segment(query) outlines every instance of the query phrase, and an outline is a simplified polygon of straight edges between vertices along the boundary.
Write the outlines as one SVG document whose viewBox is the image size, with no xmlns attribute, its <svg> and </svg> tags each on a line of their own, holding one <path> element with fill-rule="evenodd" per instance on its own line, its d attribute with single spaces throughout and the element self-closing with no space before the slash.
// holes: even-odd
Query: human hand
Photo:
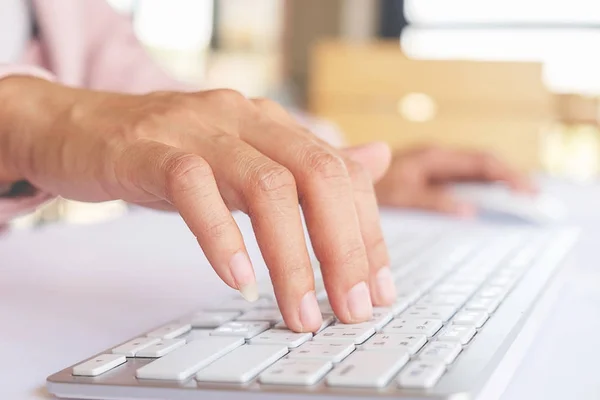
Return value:
<svg viewBox="0 0 600 400">
<path fill-rule="evenodd" d="M 462 202 L 452 196 L 447 187 L 450 184 L 463 181 L 503 182 L 516 192 L 531 193 L 536 190 L 532 182 L 524 175 L 519 173 L 497 158 L 490 154 L 481 151 L 471 150 L 455 150 L 432 147 L 426 147 L 394 154 L 391 165 L 384 177 L 376 184 L 376 194 L 381 205 L 424 209 L 466 217 L 473 216 L 476 211 L 473 205 Z M 353 158 L 359 161 L 374 157 L 363 152 L 354 153 Z"/>
<path fill-rule="evenodd" d="M 355 323 L 370 319 L 373 305 L 390 305 L 395 297 L 387 251 L 380 227 L 377 204 L 372 181 L 387 168 L 391 155 L 386 145 L 374 144 L 369 148 L 377 157 L 362 165 L 303 129 L 279 105 L 267 100 L 248 100 L 236 92 L 225 90 L 190 93 L 161 92 L 142 95 L 127 95 L 75 89 L 32 78 L 12 77 L 0 81 L 0 182 L 26 180 L 40 189 L 69 199 L 92 202 L 119 199 L 148 207 L 178 211 L 198 241 L 215 271 L 224 282 L 251 300 L 257 297 L 254 272 L 246 251 L 243 239 L 230 211 L 240 210 L 249 215 L 262 253 L 270 272 L 278 304 L 287 326 L 296 331 L 314 331 L 321 325 L 321 317 L 314 291 L 314 280 L 303 231 L 299 205 L 303 211 L 314 250 L 320 263 L 331 306 L 342 323 Z"/>
</svg>

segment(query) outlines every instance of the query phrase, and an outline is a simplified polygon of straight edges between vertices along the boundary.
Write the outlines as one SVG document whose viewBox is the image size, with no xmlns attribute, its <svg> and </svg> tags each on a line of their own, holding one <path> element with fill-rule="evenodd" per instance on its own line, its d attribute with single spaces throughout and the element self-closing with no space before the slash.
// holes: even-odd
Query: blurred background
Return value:
<svg viewBox="0 0 600 400">
<path fill-rule="evenodd" d="M 161 65 L 183 80 L 211 88 L 234 88 L 249 96 L 265 96 L 332 122 L 345 132 L 351 145 L 381 139 L 398 149 L 426 143 L 488 149 L 520 169 L 587 183 L 595 180 L 600 170 L 600 1 L 587 0 L 305 0 L 107 0 L 118 11 L 132 19 L 137 36 Z M 126 207 L 119 202 L 93 206 L 62 201 L 16 222 L 16 225 L 60 218 L 75 222 L 90 222 L 123 212 Z"/>
</svg>

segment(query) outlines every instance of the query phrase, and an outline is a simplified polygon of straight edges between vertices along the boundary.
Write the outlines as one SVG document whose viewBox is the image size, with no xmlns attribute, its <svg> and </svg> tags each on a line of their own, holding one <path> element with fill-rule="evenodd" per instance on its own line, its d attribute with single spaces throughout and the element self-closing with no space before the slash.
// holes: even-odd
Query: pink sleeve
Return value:
<svg viewBox="0 0 600 400">
<path fill-rule="evenodd" d="M 86 31 L 81 33 L 86 36 L 85 42 L 89 44 L 86 50 L 87 57 L 86 64 L 87 73 L 85 85 L 89 89 L 135 93 L 165 90 L 190 91 L 200 89 L 177 80 L 168 74 L 149 54 L 137 38 L 132 24 L 129 18 L 114 11 L 106 1 L 94 3 L 94 7 L 85 7 L 83 20 L 86 24 Z"/>
<path fill-rule="evenodd" d="M 21 196 L 17 195 L 13 196 L 9 191 L 8 196 L 1 196 L 5 193 L 0 194 L 0 225 L 8 222 L 15 217 L 33 210 L 54 196 L 34 189 L 31 194 Z M 0 79 L 4 78 L 10 75 L 27 75 L 49 80 L 54 80 L 53 75 L 49 72 L 43 69 L 37 67 L 24 65 L 0 64 Z"/>
<path fill-rule="evenodd" d="M 86 87 L 91 89 L 137 93 L 160 90 L 194 91 L 203 89 L 201 84 L 194 85 L 176 80 L 160 67 L 156 61 L 150 57 L 148 53 L 137 38 L 130 20 L 114 11 L 106 1 L 94 3 L 95 7 L 86 7 L 84 19 L 86 23 L 86 43 L 91 44 L 87 50 L 88 58 L 86 62 L 88 72 L 87 77 Z M 338 148 L 344 144 L 344 136 L 335 125 L 325 120 L 314 118 L 300 112 L 295 112 L 294 115 L 315 134 Z"/>
<path fill-rule="evenodd" d="M 176 80 L 161 68 L 155 60 L 151 58 L 136 36 L 130 19 L 115 12 L 106 1 L 95 2 L 93 7 L 84 7 L 84 20 L 86 24 L 86 31 L 81 33 L 87 36 L 85 42 L 89 44 L 86 53 L 88 57 L 86 61 L 87 79 L 85 86 L 90 89 L 139 93 L 160 90 L 193 91 L 202 89 L 200 84 L 194 85 Z M 314 118 L 302 113 L 298 112 L 295 114 L 304 125 L 318 136 L 337 147 L 342 146 L 344 142 L 344 137 L 338 128 L 330 122 Z"/>
</svg>

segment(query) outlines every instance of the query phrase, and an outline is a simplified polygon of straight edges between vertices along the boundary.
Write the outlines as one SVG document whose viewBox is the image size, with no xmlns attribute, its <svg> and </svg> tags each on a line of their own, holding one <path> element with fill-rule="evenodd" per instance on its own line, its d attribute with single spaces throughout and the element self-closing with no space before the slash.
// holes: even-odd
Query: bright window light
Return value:
<svg viewBox="0 0 600 400">
<path fill-rule="evenodd" d="M 208 47 L 212 36 L 213 0 L 171 0 L 167 1 L 155 0 L 138 0 L 135 19 L 135 29 L 139 39 L 148 46 L 165 49 L 183 51 L 195 51 L 202 50 Z"/>
<path fill-rule="evenodd" d="M 280 0 L 222 0 L 220 3 L 218 24 L 220 31 L 220 44 L 225 48 L 246 48 L 250 47 L 255 50 L 277 51 L 282 30 L 284 2 Z"/>
<path fill-rule="evenodd" d="M 452 0 L 406 0 L 405 7 L 406 16 L 412 24 L 446 24 L 469 23 L 480 24 L 493 23 L 572 24 L 600 24 L 600 1 L 595 0 Z"/>
<path fill-rule="evenodd" d="M 107 0 L 108 3 L 116 10 L 124 14 L 129 14 L 133 11 L 135 0 Z"/>
<path fill-rule="evenodd" d="M 427 29 L 409 28 L 402 34 L 401 45 L 404 53 L 411 58 L 424 59 L 436 59 L 488 61 L 507 61 L 540 62 L 544 64 L 544 80 L 551 90 L 558 92 L 590 94 L 595 95 L 600 94 L 600 53 L 590 50 L 600 47 L 600 30 L 560 30 L 505 29 L 501 30 L 469 29 Z"/>
</svg>

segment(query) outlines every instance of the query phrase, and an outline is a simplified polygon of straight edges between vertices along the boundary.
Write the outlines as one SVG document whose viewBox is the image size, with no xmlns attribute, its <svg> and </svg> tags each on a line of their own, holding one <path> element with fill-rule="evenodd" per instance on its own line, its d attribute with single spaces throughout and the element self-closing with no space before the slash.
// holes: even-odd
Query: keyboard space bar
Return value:
<svg viewBox="0 0 600 400">
<path fill-rule="evenodd" d="M 207 338 L 189 343 L 170 353 L 165 356 L 142 367 L 136 371 L 137 378 L 143 379 L 166 380 L 174 380 L 181 381 L 189 378 L 204 367 L 238 347 L 245 343 L 243 338 L 225 337 L 207 337 Z"/>
</svg>

